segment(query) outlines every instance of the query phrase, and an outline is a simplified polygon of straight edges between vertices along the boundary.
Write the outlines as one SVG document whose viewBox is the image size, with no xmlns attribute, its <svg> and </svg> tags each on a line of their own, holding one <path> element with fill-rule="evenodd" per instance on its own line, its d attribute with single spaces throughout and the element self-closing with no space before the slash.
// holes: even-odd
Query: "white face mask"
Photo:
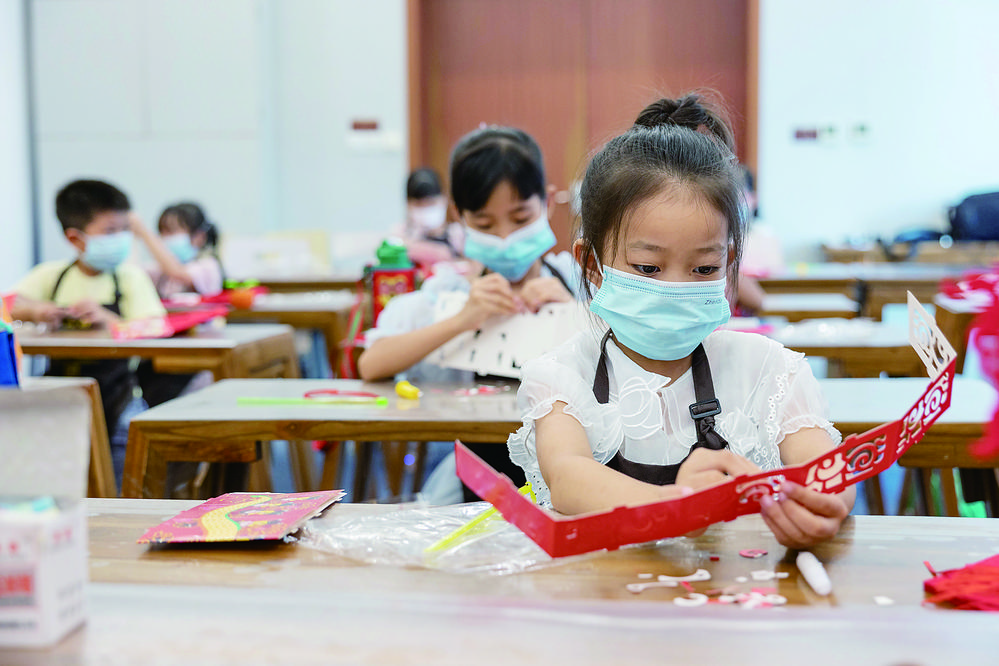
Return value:
<svg viewBox="0 0 999 666">
<path fill-rule="evenodd" d="M 414 207 L 410 208 L 410 218 L 416 227 L 424 231 L 432 231 L 441 227 L 446 220 L 447 207 L 447 203 L 440 203 L 429 206 Z"/>
</svg>

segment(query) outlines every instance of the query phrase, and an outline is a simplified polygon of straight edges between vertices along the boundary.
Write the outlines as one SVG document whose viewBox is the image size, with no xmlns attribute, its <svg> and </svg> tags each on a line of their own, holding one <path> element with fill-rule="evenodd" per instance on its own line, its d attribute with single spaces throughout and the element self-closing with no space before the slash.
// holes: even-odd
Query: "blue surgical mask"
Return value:
<svg viewBox="0 0 999 666">
<path fill-rule="evenodd" d="M 731 312 L 725 295 L 726 279 L 690 282 L 666 282 L 647 277 L 629 274 L 604 265 L 602 282 L 590 305 L 590 310 L 601 317 L 608 324 L 617 340 L 630 349 L 649 359 L 665 361 L 685 358 L 714 330 L 728 321 Z"/>
<path fill-rule="evenodd" d="M 536 220 L 503 238 L 477 230 L 466 225 L 465 256 L 482 263 L 489 269 L 501 275 L 511 282 L 516 282 L 522 279 L 534 263 L 556 244 L 556 238 L 550 227 L 547 215 L 543 212 Z"/>
<path fill-rule="evenodd" d="M 122 231 L 113 234 L 95 235 L 86 235 L 86 245 L 81 260 L 87 265 L 100 272 L 109 272 L 114 270 L 126 260 L 131 252 L 133 236 L 131 231 Z"/>
<path fill-rule="evenodd" d="M 163 243 L 174 255 L 181 263 L 187 263 L 194 259 L 197 255 L 197 250 L 191 241 L 190 236 L 185 233 L 178 233 L 163 237 Z"/>
</svg>

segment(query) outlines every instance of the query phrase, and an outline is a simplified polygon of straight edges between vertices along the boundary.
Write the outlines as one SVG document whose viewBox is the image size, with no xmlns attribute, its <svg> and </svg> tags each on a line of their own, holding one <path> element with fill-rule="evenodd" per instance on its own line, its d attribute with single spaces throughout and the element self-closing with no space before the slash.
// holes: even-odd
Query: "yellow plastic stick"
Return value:
<svg viewBox="0 0 999 666">
<path fill-rule="evenodd" d="M 499 515 L 495 507 L 490 507 L 464 525 L 453 531 L 424 550 L 425 555 L 435 553 L 449 549 L 459 544 L 465 537 L 470 536 L 472 532 L 494 517 Z M 519 489 L 520 494 L 529 495 L 534 500 L 535 496 L 529 482 Z"/>
</svg>

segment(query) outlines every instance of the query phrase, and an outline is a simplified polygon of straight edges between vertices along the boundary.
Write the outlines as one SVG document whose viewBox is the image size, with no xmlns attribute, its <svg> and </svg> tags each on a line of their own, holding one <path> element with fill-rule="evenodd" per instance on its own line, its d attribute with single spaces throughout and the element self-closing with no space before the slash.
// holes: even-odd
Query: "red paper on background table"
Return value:
<svg viewBox="0 0 999 666">
<path fill-rule="evenodd" d="M 280 539 L 295 531 L 308 520 L 345 495 L 343 490 L 300 493 L 229 493 L 209 500 L 191 509 L 187 510 L 148 530 L 137 543 L 174 543 L 221 542 Z"/>
<path fill-rule="evenodd" d="M 909 293 L 909 340 L 932 378 L 926 390 L 903 417 L 859 435 L 850 435 L 837 447 L 801 465 L 736 477 L 725 483 L 696 492 L 688 496 L 634 507 L 620 507 L 607 511 L 568 517 L 544 509 L 520 493 L 509 479 L 492 469 L 457 440 L 456 461 L 458 477 L 480 497 L 490 502 L 507 521 L 515 525 L 554 558 L 683 535 L 706 526 L 760 511 L 760 499 L 765 495 L 776 495 L 784 481 L 791 481 L 820 492 L 835 493 L 885 470 L 924 435 L 926 431 L 949 406 L 955 369 L 956 352 L 936 326 L 934 320 Z"/>
</svg>

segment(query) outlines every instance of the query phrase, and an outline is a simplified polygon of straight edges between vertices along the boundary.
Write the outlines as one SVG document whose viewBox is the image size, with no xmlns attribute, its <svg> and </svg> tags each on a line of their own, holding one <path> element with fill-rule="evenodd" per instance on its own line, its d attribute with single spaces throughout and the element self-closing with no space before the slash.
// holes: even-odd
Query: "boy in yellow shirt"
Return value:
<svg viewBox="0 0 999 666">
<path fill-rule="evenodd" d="M 45 323 L 53 327 L 81 329 L 106 327 L 116 320 L 131 320 L 165 315 L 165 310 L 148 275 L 140 266 L 124 263 L 131 251 L 132 241 L 129 200 L 121 190 L 106 182 L 94 180 L 77 180 L 66 185 L 56 196 L 56 213 L 67 239 L 77 251 L 76 259 L 69 262 L 63 260 L 46 262 L 35 267 L 13 288 L 14 296 L 11 313 L 15 319 Z M 110 437 L 127 403 L 132 399 L 135 378 L 127 360 L 52 360 L 47 375 L 88 376 L 98 380 Z"/>
</svg>

